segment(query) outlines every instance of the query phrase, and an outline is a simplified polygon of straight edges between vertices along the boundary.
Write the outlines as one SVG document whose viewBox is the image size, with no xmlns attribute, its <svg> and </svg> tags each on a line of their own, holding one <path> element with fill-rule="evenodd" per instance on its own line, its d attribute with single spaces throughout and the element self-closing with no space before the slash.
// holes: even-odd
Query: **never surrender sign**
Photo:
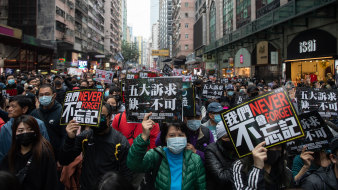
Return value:
<svg viewBox="0 0 338 190">
<path fill-rule="evenodd" d="M 259 96 L 236 107 L 226 111 L 221 114 L 222 119 L 226 129 L 238 155 L 241 158 L 245 156 L 250 155 L 255 146 L 264 141 L 266 142 L 266 148 L 267 148 L 299 138 L 305 136 L 293 106 L 286 92 L 282 87 L 269 93 Z"/>
<path fill-rule="evenodd" d="M 126 80 L 126 106 L 127 122 L 141 122 L 143 119 L 146 113 L 152 112 L 152 116 L 149 118 L 155 121 L 168 120 L 172 121 L 177 120 L 182 121 L 182 78 L 174 77 L 162 77 L 160 78 L 152 78 L 142 79 Z"/>
<path fill-rule="evenodd" d="M 334 90 L 310 88 L 302 88 L 302 87 L 296 89 L 296 96 L 298 104 L 299 111 L 302 113 L 306 113 L 308 112 L 317 110 L 319 114 L 323 117 L 328 118 L 338 118 L 338 105 L 337 100 L 338 90 Z"/>
<path fill-rule="evenodd" d="M 299 154 L 302 150 L 303 146 L 307 146 L 307 150 L 312 151 L 314 151 L 324 149 L 329 147 L 329 142 L 333 137 L 333 136 L 330 130 L 327 126 L 325 122 L 316 110 L 312 112 L 306 113 L 299 115 L 299 119 L 302 126 L 305 134 L 305 138 L 299 139 L 295 141 L 292 141 L 287 143 L 289 152 L 291 154 Z"/>
<path fill-rule="evenodd" d="M 222 94 L 223 96 L 223 92 L 225 89 L 225 85 L 223 84 L 207 83 L 206 82 L 203 86 L 202 96 L 203 98 L 212 99 L 216 99 L 221 98 Z"/>
<path fill-rule="evenodd" d="M 101 113 L 103 96 L 103 89 L 86 89 L 82 90 L 79 90 L 67 92 L 65 98 L 60 124 L 62 125 L 66 125 L 72 120 L 74 120 L 81 125 L 88 126 L 97 126 L 99 125 Z"/>
</svg>

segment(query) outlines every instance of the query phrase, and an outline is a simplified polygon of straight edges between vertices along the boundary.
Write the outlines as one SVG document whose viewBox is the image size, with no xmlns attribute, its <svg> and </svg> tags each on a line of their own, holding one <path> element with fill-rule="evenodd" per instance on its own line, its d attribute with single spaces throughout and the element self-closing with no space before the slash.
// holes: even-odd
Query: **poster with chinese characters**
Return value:
<svg viewBox="0 0 338 190">
<path fill-rule="evenodd" d="M 238 105 L 243 103 L 248 99 L 248 95 L 245 93 L 240 93 L 236 95 L 235 98 L 235 105 Z"/>
<path fill-rule="evenodd" d="M 318 110 L 318 113 L 324 118 L 333 118 L 337 119 L 338 117 L 338 104 L 337 100 L 338 90 L 330 89 L 332 90 L 324 89 L 308 88 L 298 87 L 296 90 L 296 96 L 298 104 L 298 108 L 301 113 L 306 113 L 311 111 Z"/>
<path fill-rule="evenodd" d="M 223 96 L 223 91 L 225 90 L 225 86 L 224 84 L 210 83 L 205 83 L 204 85 L 203 83 L 203 87 L 202 96 L 203 98 L 212 99 L 216 99 L 221 98 L 222 94 Z"/>
<path fill-rule="evenodd" d="M 101 111 L 102 105 L 102 101 L 104 97 L 103 93 L 104 89 L 85 89 L 83 90 L 70 91 L 66 93 L 63 109 L 60 122 L 61 125 L 66 125 L 72 120 L 74 120 L 81 125 L 86 126 L 98 126 L 100 121 Z"/>
<path fill-rule="evenodd" d="M 140 76 L 136 73 L 127 73 L 126 78 L 127 79 L 138 79 L 139 77 Z"/>
<path fill-rule="evenodd" d="M 317 111 L 311 111 L 313 112 L 306 113 L 299 115 L 299 119 L 305 134 L 305 137 L 294 141 L 291 141 L 287 143 L 288 149 L 288 153 L 290 154 L 294 154 L 294 155 L 298 154 L 302 151 L 303 147 L 303 146 L 307 146 L 307 150 L 312 151 L 314 151 L 324 149 L 329 147 L 329 142 L 331 141 L 329 140 L 333 138 L 333 135 L 323 119 L 322 118 Z"/>
<path fill-rule="evenodd" d="M 221 78 L 220 81 L 220 83 L 224 84 L 228 84 L 229 83 L 229 79 L 227 78 Z"/>
<path fill-rule="evenodd" d="M 173 70 L 169 65 L 165 64 L 163 68 L 163 73 L 169 76 L 170 76 L 170 75 L 173 71 Z"/>
<path fill-rule="evenodd" d="M 157 77 L 153 78 L 137 79 L 131 80 L 127 79 L 125 87 L 126 105 L 127 122 L 142 122 L 143 118 L 146 113 L 152 112 L 152 116 L 149 118 L 156 122 L 167 121 L 182 121 L 182 77 Z"/>
<path fill-rule="evenodd" d="M 280 88 L 255 98 L 229 110 L 223 112 L 221 115 L 224 125 L 237 153 L 240 158 L 250 155 L 255 146 L 264 141 L 266 142 L 265 148 L 268 148 L 303 137 L 304 133 L 298 117 L 287 93 L 283 88 Z"/>
<path fill-rule="evenodd" d="M 112 84 L 112 80 L 113 80 L 114 73 L 110 71 L 101 70 L 97 69 L 96 72 L 96 80 L 99 81 L 104 81 L 104 83 L 111 84 Z"/>
<path fill-rule="evenodd" d="M 196 115 L 196 110 L 195 95 L 194 88 L 187 88 L 186 90 L 185 88 L 182 94 L 182 99 L 183 113 L 184 117 L 195 117 Z"/>
</svg>

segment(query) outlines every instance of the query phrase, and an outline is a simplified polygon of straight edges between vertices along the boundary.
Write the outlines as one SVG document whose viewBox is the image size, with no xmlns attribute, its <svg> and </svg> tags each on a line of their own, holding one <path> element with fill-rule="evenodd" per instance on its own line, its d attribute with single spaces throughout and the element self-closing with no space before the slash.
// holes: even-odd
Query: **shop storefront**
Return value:
<svg viewBox="0 0 338 190">
<path fill-rule="evenodd" d="M 288 46 L 287 52 L 286 69 L 286 79 L 294 81 L 298 83 L 302 81 L 309 83 L 317 81 L 325 81 L 331 77 L 335 74 L 335 60 L 337 49 L 337 41 L 335 37 L 329 33 L 323 30 L 311 29 L 300 33 L 292 40 Z"/>
<path fill-rule="evenodd" d="M 242 48 L 238 50 L 235 56 L 235 70 L 234 75 L 237 76 L 246 77 L 250 77 L 251 75 L 251 55 L 247 49 L 246 48 Z"/>
<path fill-rule="evenodd" d="M 203 58 L 203 62 L 205 62 L 205 66 L 206 74 L 208 75 L 212 75 L 216 74 L 217 67 L 216 60 L 216 54 L 204 54 Z"/>
<path fill-rule="evenodd" d="M 231 56 L 229 52 L 225 51 L 226 52 L 221 52 L 219 57 L 220 63 L 219 62 L 220 68 L 220 77 L 223 78 L 229 78 L 234 76 L 234 60 L 232 56 Z"/>
</svg>

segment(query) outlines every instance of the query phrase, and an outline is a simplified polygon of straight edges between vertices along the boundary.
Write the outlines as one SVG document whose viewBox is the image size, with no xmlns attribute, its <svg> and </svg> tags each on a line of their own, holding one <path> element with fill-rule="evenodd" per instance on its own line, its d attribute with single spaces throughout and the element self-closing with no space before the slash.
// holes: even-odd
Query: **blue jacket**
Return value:
<svg viewBox="0 0 338 190">
<path fill-rule="evenodd" d="M 14 119 L 12 118 L 1 128 L 0 135 L 0 163 L 7 154 L 9 152 L 12 142 L 12 125 L 14 121 Z M 40 128 L 41 135 L 47 140 L 49 141 L 49 137 L 44 122 L 38 119 L 36 119 Z"/>
</svg>

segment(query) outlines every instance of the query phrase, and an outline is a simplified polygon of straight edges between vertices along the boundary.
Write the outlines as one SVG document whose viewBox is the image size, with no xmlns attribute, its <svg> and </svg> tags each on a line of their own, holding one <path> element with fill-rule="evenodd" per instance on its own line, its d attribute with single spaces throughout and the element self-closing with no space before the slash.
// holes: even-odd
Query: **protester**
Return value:
<svg viewBox="0 0 338 190">
<path fill-rule="evenodd" d="M 16 96 L 11 99 L 10 100 L 10 106 L 9 108 L 8 117 L 11 118 L 1 129 L 0 134 L 0 163 L 4 157 L 8 152 L 10 148 L 12 141 L 12 127 L 14 120 L 15 119 L 21 116 L 26 114 L 30 114 L 33 108 L 33 104 L 31 100 L 25 96 L 19 95 L 21 96 Z M 46 139 L 49 141 L 49 138 L 47 130 L 45 125 L 43 121 L 36 119 L 37 122 L 39 126 L 41 135 Z"/>
<path fill-rule="evenodd" d="M 206 189 L 205 172 L 201 158 L 186 148 L 187 144 L 186 127 L 183 123 L 173 124 L 164 124 L 162 127 L 161 139 L 164 143 L 164 147 L 160 147 L 146 151 L 150 143 L 149 139 L 151 132 L 154 128 L 154 122 L 149 119 L 151 113 L 146 114 L 142 123 L 143 130 L 142 134 L 138 136 L 129 151 L 127 162 L 128 167 L 137 172 L 157 171 L 154 177 L 154 187 L 159 190 L 170 189 L 174 190 L 179 189 L 185 190 L 198 189 Z"/>
<path fill-rule="evenodd" d="M 207 108 L 208 115 L 210 119 L 207 122 L 203 123 L 202 122 L 202 126 L 206 127 L 210 130 L 213 135 L 213 139 L 217 139 L 216 132 L 216 126 L 221 120 L 220 112 L 224 111 L 222 105 L 216 102 L 213 102 L 209 104 Z"/>
<path fill-rule="evenodd" d="M 85 129 L 78 135 L 76 137 L 76 132 L 82 127 L 73 120 L 66 126 L 67 135 L 64 146 L 61 151 L 60 162 L 63 165 L 69 165 L 82 151 L 83 158 L 82 169 L 80 181 L 81 188 L 82 190 L 93 189 L 98 186 L 101 179 L 105 173 L 112 171 L 118 172 L 130 182 L 132 179 L 132 172 L 126 167 L 126 162 L 128 150 L 130 146 L 125 137 L 115 130 L 108 126 L 111 118 L 112 112 L 110 105 L 105 103 L 102 109 L 99 127 L 93 127 Z"/>
<path fill-rule="evenodd" d="M 0 170 L 6 170 L 16 175 L 23 190 L 35 190 L 56 189 L 56 185 L 58 181 L 56 170 L 56 164 L 55 162 L 52 148 L 48 141 L 41 135 L 38 123 L 34 117 L 26 115 L 24 115 L 15 119 L 12 129 L 12 135 L 13 133 L 11 147 L 9 153 L 4 158 L 0 165 Z"/>
</svg>

